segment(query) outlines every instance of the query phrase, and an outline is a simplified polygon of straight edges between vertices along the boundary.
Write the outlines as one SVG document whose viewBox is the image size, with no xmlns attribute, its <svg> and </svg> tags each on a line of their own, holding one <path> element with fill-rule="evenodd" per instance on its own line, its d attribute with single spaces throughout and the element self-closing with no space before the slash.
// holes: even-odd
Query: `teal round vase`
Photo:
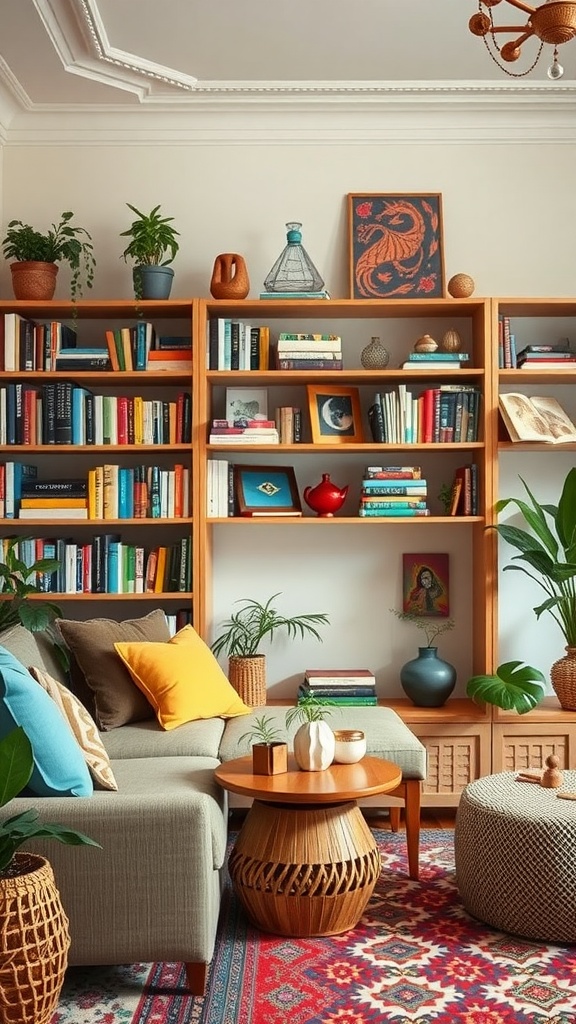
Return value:
<svg viewBox="0 0 576 1024">
<path fill-rule="evenodd" d="M 403 690 L 416 707 L 441 707 L 452 693 L 456 683 L 456 670 L 451 664 L 439 658 L 437 647 L 418 647 L 418 657 L 407 662 L 400 670 L 400 679 Z"/>
</svg>

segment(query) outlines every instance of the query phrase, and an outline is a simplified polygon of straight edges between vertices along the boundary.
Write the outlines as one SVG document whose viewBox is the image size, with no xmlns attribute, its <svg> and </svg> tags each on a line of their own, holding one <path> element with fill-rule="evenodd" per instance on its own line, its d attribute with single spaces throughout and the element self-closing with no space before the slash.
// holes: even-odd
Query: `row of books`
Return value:
<svg viewBox="0 0 576 1024">
<path fill-rule="evenodd" d="M 377 705 L 376 682 L 374 674 L 369 669 L 352 669 L 348 670 L 334 669 L 307 669 L 298 690 L 298 702 L 313 697 L 321 701 L 325 701 L 338 706 L 372 706 Z"/>
<path fill-rule="evenodd" d="M 470 463 L 456 469 L 451 490 L 451 498 L 448 513 L 452 516 L 462 516 L 479 515 L 479 500 L 478 469 L 476 464 Z"/>
<path fill-rule="evenodd" d="M 573 369 L 576 362 L 576 353 L 572 351 L 568 337 L 556 343 L 544 344 L 528 344 L 521 349 L 517 348 L 515 333 L 511 329 L 511 322 L 508 316 L 500 316 L 498 322 L 498 362 L 499 368 L 538 369 L 552 369 L 556 370 Z"/>
<path fill-rule="evenodd" d="M 0 518 L 13 519 L 85 519 L 96 520 L 119 519 L 177 519 L 190 517 L 190 469 L 180 463 L 170 468 L 142 465 L 130 467 L 108 464 L 89 469 L 87 479 L 67 480 L 38 480 L 36 466 L 10 462 L 0 463 Z"/>
<path fill-rule="evenodd" d="M 341 370 L 343 366 L 342 339 L 339 335 L 329 334 L 297 332 L 280 332 L 274 351 L 276 369 L 284 370 Z"/>
<path fill-rule="evenodd" d="M 186 336 L 162 336 L 157 334 L 153 324 L 143 320 L 137 322 L 135 326 L 115 329 L 106 329 L 105 334 L 106 345 L 112 371 L 143 371 L 149 369 L 153 371 L 174 370 L 192 372 L 192 345 L 191 338 Z"/>
<path fill-rule="evenodd" d="M 478 440 L 478 430 L 481 394 L 477 386 L 444 383 L 436 387 L 413 393 L 403 384 L 384 392 L 378 392 L 367 412 L 372 438 L 377 443 L 450 443 L 470 442 Z"/>
<path fill-rule="evenodd" d="M 209 370 L 264 370 L 269 369 L 270 326 L 253 326 L 240 320 L 212 317 L 207 324 L 207 366 Z"/>
<path fill-rule="evenodd" d="M 236 421 L 220 419 L 213 419 L 209 435 L 209 444 L 236 444 L 240 445 L 261 444 L 280 444 L 280 436 L 274 420 L 263 419 Z"/>
<path fill-rule="evenodd" d="M 36 387 L 17 382 L 0 387 L 0 445 L 70 444 L 83 446 L 96 445 L 155 445 L 190 444 L 191 438 L 192 402 L 190 392 L 179 392 L 173 400 L 149 399 L 139 396 L 104 395 L 98 394 L 67 381 L 57 381 Z"/>
<path fill-rule="evenodd" d="M 422 476 L 420 466 L 392 467 L 370 467 L 365 468 L 361 486 L 359 516 L 388 518 L 401 517 L 425 517 L 431 514 L 426 501 L 428 490 L 427 482 Z"/>
<path fill-rule="evenodd" d="M 70 326 L 59 321 L 49 321 L 45 323 L 37 323 L 16 312 L 9 312 L 0 319 L 0 327 L 2 331 L 2 343 L 0 347 L 2 354 L 2 369 L 7 372 L 18 371 L 50 371 L 56 369 L 56 356 L 62 347 L 76 347 L 76 331 Z"/>
<path fill-rule="evenodd" d="M 46 593 L 136 594 L 147 593 L 189 593 L 191 589 L 191 539 L 185 537 L 171 545 L 157 547 L 147 550 L 144 546 L 123 543 L 120 535 L 107 533 L 94 536 L 91 542 L 81 543 L 68 539 L 21 538 L 16 546 L 18 557 L 28 566 L 41 559 L 57 559 L 60 567 L 53 573 L 37 573 L 37 585 Z"/>
</svg>

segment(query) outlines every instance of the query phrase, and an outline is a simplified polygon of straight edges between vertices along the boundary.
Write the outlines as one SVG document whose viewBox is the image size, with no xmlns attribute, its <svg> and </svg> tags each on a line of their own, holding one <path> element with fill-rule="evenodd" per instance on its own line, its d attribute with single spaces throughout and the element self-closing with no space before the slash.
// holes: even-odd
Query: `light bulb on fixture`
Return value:
<svg viewBox="0 0 576 1024">
<path fill-rule="evenodd" d="M 558 61 L 558 51 L 556 47 L 554 51 L 552 64 L 550 66 L 547 71 L 548 78 L 552 80 L 558 80 L 563 77 L 564 72 L 564 68 Z"/>
<path fill-rule="evenodd" d="M 479 0 L 478 13 L 470 18 L 469 28 L 473 35 L 482 37 L 490 55 L 494 61 L 504 72 L 512 77 L 521 77 L 530 73 L 537 64 L 545 44 L 550 44 L 554 46 L 553 60 L 547 72 L 549 79 L 558 80 L 563 76 L 564 70 L 558 59 L 558 46 L 572 40 L 576 35 L 576 0 L 548 0 L 539 7 L 532 7 L 523 0 L 503 0 L 509 4 L 522 12 L 527 18 L 525 25 L 495 25 L 492 11 L 502 0 Z M 511 72 L 505 65 L 513 63 L 519 59 L 523 44 L 533 36 L 540 41 L 540 47 L 530 67 L 522 72 Z M 519 33 L 515 38 L 499 46 L 495 36 L 500 33 L 512 34 Z"/>
</svg>

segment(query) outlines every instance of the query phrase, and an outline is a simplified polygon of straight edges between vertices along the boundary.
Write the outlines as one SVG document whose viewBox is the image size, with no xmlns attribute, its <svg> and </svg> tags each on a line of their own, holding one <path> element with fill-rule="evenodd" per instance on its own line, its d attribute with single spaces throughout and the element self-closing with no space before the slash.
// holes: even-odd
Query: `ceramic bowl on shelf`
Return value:
<svg viewBox="0 0 576 1024">
<path fill-rule="evenodd" d="M 334 730 L 335 746 L 334 761 L 340 763 L 346 763 L 350 764 L 360 761 L 366 753 L 366 739 L 363 730 L 343 729 L 345 730 Z"/>
</svg>

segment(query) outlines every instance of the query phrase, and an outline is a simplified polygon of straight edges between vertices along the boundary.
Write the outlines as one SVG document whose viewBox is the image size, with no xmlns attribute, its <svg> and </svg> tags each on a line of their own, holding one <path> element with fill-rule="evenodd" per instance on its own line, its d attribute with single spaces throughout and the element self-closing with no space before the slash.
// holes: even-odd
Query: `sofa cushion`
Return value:
<svg viewBox="0 0 576 1024">
<path fill-rule="evenodd" d="M 87 710 L 69 689 L 55 679 L 48 673 L 34 665 L 28 668 L 32 677 L 38 682 L 54 701 L 70 727 L 83 752 L 86 762 L 95 784 L 100 788 L 116 791 L 118 788 L 107 752 L 101 741 L 96 724 Z"/>
<path fill-rule="evenodd" d="M 115 652 L 114 643 L 121 641 L 139 641 L 164 642 L 170 639 L 170 633 L 163 609 L 157 609 L 138 619 L 119 621 L 101 618 L 82 621 L 58 619 L 57 624 L 64 640 L 74 657 L 93 698 L 93 715 L 99 728 L 103 731 L 119 727 L 127 723 L 152 718 L 154 710 L 140 689 L 135 685 L 129 673 Z M 73 687 L 84 704 L 83 696 Z"/>
<path fill-rule="evenodd" d="M 27 788 L 36 796 L 90 796 L 93 792 L 93 784 L 81 749 L 76 741 L 68 724 L 47 692 L 39 686 L 15 657 L 5 647 L 0 647 L 0 739 L 20 725 L 31 742 L 34 762 L 33 772 Z"/>
<path fill-rule="evenodd" d="M 193 756 L 218 758 L 219 747 L 226 722 L 220 718 L 197 720 L 183 724 L 173 730 L 165 731 L 154 717 L 154 719 L 129 724 L 102 734 L 101 738 L 109 756 L 114 759 L 155 758 L 166 756 Z"/>
<path fill-rule="evenodd" d="M 191 720 L 218 717 L 229 718 L 251 713 L 228 681 L 212 652 L 191 625 L 187 625 L 166 643 L 141 643 L 117 642 L 114 647 L 136 683 L 142 690 L 154 708 L 161 727 L 170 730 Z"/>
<path fill-rule="evenodd" d="M 41 631 L 32 632 L 20 625 L 15 625 L 5 630 L 0 633 L 0 644 L 16 657 L 23 666 L 35 665 L 47 671 L 57 680 L 62 683 L 67 683 L 66 671 L 57 657 L 54 644 L 49 635 Z"/>
</svg>

